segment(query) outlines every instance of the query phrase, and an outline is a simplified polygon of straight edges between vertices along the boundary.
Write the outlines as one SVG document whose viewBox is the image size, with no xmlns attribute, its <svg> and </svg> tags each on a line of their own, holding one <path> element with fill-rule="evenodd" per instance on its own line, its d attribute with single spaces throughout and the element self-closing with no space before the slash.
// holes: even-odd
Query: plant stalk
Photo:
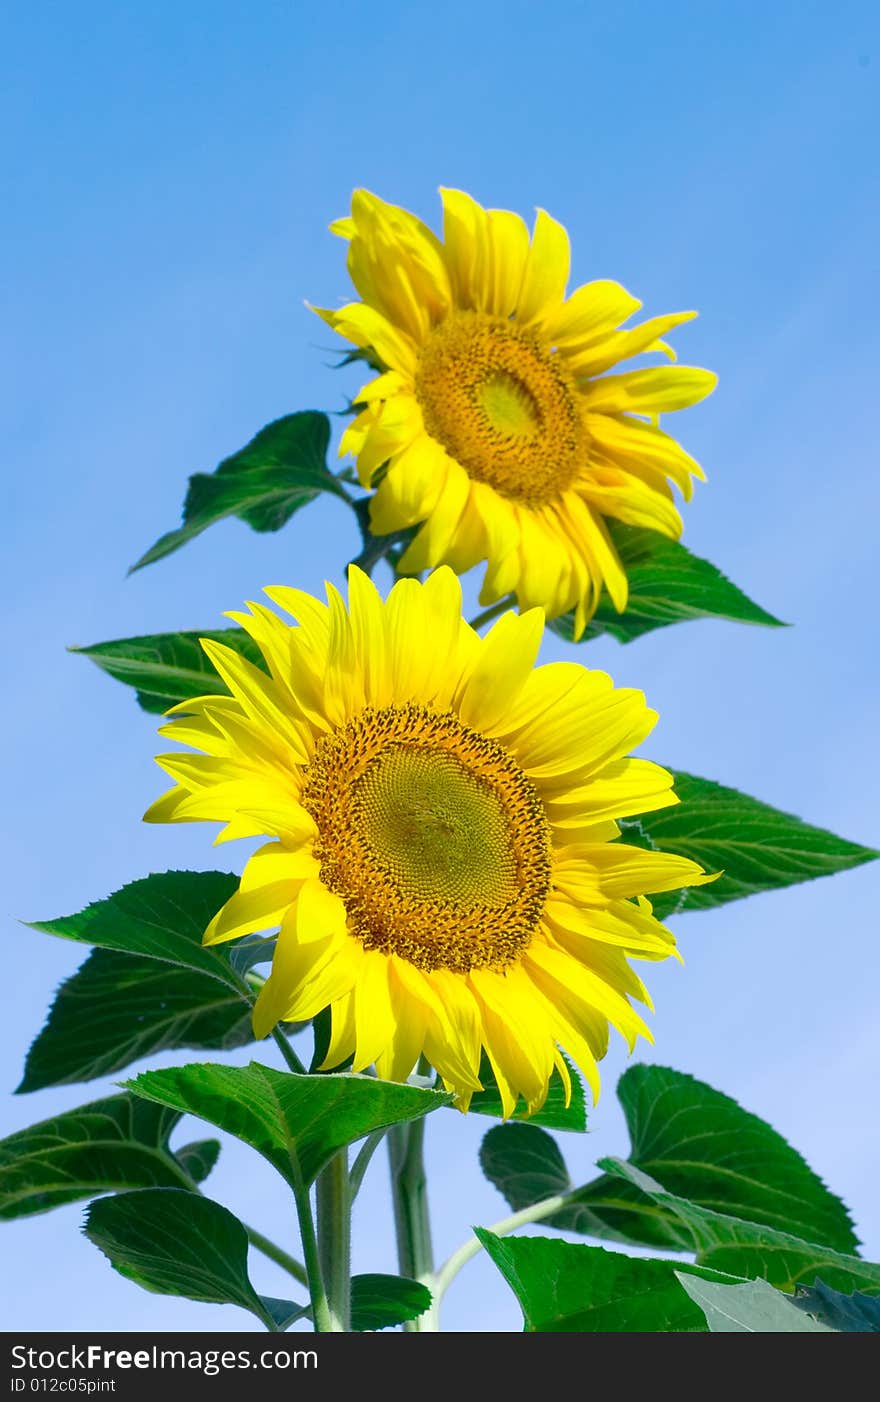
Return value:
<svg viewBox="0 0 880 1402">
<path fill-rule="evenodd" d="M 306 1068 L 290 1045 L 288 1040 L 276 1025 L 271 1035 L 279 1048 L 288 1067 L 293 1073 L 303 1075 L 308 1074 Z"/>
<path fill-rule="evenodd" d="M 286 1271 L 302 1285 L 308 1286 L 308 1275 L 304 1266 L 275 1243 L 251 1226 L 244 1224 L 250 1244 L 265 1256 Z"/>
<path fill-rule="evenodd" d="M 300 1180 L 294 1190 L 311 1305 L 313 1327 L 316 1332 L 337 1332 L 325 1288 L 313 1218 L 309 1191 Z"/>
<path fill-rule="evenodd" d="M 467 1262 L 483 1248 L 479 1240 L 474 1236 L 456 1249 L 436 1272 L 422 1278 L 431 1291 L 433 1298 L 432 1306 L 421 1318 L 421 1327 L 423 1331 L 439 1329 L 439 1309 L 443 1297 L 455 1277 Z M 493 1224 L 487 1230 L 498 1237 L 510 1234 L 522 1226 L 543 1220 L 565 1207 L 573 1195 L 555 1195 L 532 1205 Z"/>
<path fill-rule="evenodd" d="M 351 1219 L 351 1196 L 347 1147 L 336 1153 L 318 1177 L 316 1189 L 318 1232 L 317 1243 L 321 1271 L 328 1304 L 332 1331 L 347 1332 L 351 1329 L 350 1245 Z"/>
<path fill-rule="evenodd" d="M 476 630 L 488 623 L 495 620 L 499 616 L 515 607 L 516 601 L 514 595 L 510 595 L 486 608 L 469 621 L 470 626 Z"/>
<path fill-rule="evenodd" d="M 389 1159 L 400 1274 L 417 1280 L 432 1278 L 433 1256 L 427 1194 L 427 1182 L 424 1163 L 425 1119 L 419 1119 L 407 1124 L 394 1126 L 388 1133 Z M 404 1325 L 408 1333 L 438 1328 L 436 1322 L 430 1322 L 432 1311 Z"/>
<path fill-rule="evenodd" d="M 352 1204 L 360 1188 L 367 1169 L 375 1151 L 385 1137 L 386 1130 L 382 1129 L 373 1132 L 366 1137 L 352 1164 L 350 1172 L 350 1195 Z"/>
</svg>

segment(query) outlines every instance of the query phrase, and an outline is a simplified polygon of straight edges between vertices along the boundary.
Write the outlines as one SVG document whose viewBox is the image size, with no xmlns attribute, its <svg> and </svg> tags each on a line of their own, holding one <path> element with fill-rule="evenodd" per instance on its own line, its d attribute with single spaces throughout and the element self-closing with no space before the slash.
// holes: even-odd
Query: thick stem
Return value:
<svg viewBox="0 0 880 1402">
<path fill-rule="evenodd" d="M 469 621 L 471 627 L 477 630 L 487 623 L 492 621 L 515 606 L 515 599 L 513 595 L 509 595 L 498 602 L 486 608 Z"/>
<path fill-rule="evenodd" d="M 318 1252 L 333 1331 L 347 1333 L 350 1329 L 350 1248 L 351 1200 L 347 1147 L 336 1153 L 318 1177 L 316 1188 L 318 1228 Z"/>
<path fill-rule="evenodd" d="M 427 1194 L 427 1182 L 424 1163 L 424 1118 L 407 1124 L 394 1126 L 388 1133 L 389 1157 L 400 1274 L 415 1279 L 431 1277 L 433 1270 L 433 1256 Z M 406 1331 L 417 1332 L 436 1327 L 426 1314 L 405 1325 Z"/>
<path fill-rule="evenodd" d="M 310 1296 L 313 1326 L 316 1332 L 336 1332 L 328 1300 L 323 1278 L 308 1189 L 299 1181 L 294 1190 Z"/>
</svg>

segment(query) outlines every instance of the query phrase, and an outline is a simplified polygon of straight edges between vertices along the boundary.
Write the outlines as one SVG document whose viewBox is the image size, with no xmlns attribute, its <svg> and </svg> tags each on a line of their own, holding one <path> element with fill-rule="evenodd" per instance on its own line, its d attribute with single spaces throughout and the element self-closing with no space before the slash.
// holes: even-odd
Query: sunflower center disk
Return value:
<svg viewBox="0 0 880 1402">
<path fill-rule="evenodd" d="M 473 478 L 485 482 L 501 494 L 532 507 L 554 500 L 571 485 L 586 454 L 587 440 L 576 386 L 553 353 L 534 336 L 514 328 L 510 322 L 473 312 L 461 312 L 439 324 L 422 349 L 415 385 L 427 430 Z"/>
<path fill-rule="evenodd" d="M 500 746 L 462 725 L 454 715 L 411 704 L 367 711 L 318 744 L 302 797 L 318 826 L 317 853 L 324 883 L 344 899 L 350 932 L 369 948 L 394 952 L 425 971 L 444 968 L 463 973 L 477 967 L 505 967 L 527 947 L 542 912 L 550 881 L 549 827 L 536 791 L 510 755 Z"/>
</svg>

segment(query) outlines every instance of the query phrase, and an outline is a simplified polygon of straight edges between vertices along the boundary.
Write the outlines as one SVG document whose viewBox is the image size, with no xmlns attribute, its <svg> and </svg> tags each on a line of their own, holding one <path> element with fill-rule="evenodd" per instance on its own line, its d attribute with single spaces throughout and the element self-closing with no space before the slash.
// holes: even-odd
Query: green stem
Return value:
<svg viewBox="0 0 880 1402">
<path fill-rule="evenodd" d="M 287 1039 L 276 1024 L 271 1035 L 279 1048 L 289 1069 L 297 1074 L 307 1075 L 307 1069 L 300 1060 Z M 243 996 L 252 1008 L 254 1001 L 254 990 L 245 977 L 240 975 L 236 975 L 238 985 Z"/>
<path fill-rule="evenodd" d="M 295 1198 L 311 1304 L 313 1326 L 316 1332 L 336 1332 L 324 1283 L 309 1194 L 307 1189 L 300 1180 L 294 1188 Z"/>
<path fill-rule="evenodd" d="M 486 608 L 469 621 L 471 627 L 475 630 L 492 621 L 515 606 L 515 597 L 511 594 L 498 602 Z"/>
<path fill-rule="evenodd" d="M 251 1226 L 244 1224 L 248 1239 L 252 1246 L 287 1272 L 302 1285 L 308 1286 L 308 1276 L 304 1266 L 275 1243 Z"/>
<path fill-rule="evenodd" d="M 409 532 L 397 532 L 385 536 L 369 537 L 365 538 L 362 551 L 349 563 L 362 569 L 366 574 L 371 575 L 374 567 L 403 539 L 408 538 Z"/>
<path fill-rule="evenodd" d="M 369 1164 L 375 1151 L 385 1137 L 386 1129 L 374 1131 L 366 1137 L 353 1162 L 350 1173 L 350 1197 L 353 1204 L 359 1190 Z"/>
<path fill-rule="evenodd" d="M 333 1332 L 348 1332 L 350 1328 L 350 1246 L 351 1200 L 348 1161 L 348 1149 L 344 1148 L 336 1153 L 318 1177 L 316 1188 L 318 1227 L 318 1252 Z"/>
<path fill-rule="evenodd" d="M 422 1330 L 439 1330 L 439 1308 L 443 1297 L 455 1277 L 467 1262 L 481 1250 L 483 1246 L 475 1236 L 458 1247 L 435 1273 L 422 1277 L 433 1295 L 433 1304 L 422 1318 Z M 497 1236 L 504 1236 L 527 1224 L 543 1220 L 567 1206 L 574 1194 L 552 1196 L 497 1222 L 486 1230 Z"/>
<path fill-rule="evenodd" d="M 416 1279 L 432 1277 L 433 1257 L 424 1162 L 424 1118 L 407 1124 L 394 1126 L 388 1133 L 389 1157 L 400 1275 Z M 431 1311 L 404 1326 L 409 1332 L 418 1332 L 438 1327 L 430 1321 Z"/>
<path fill-rule="evenodd" d="M 271 1034 L 277 1044 L 288 1067 L 293 1073 L 304 1075 L 308 1074 L 305 1066 L 300 1060 L 284 1035 L 276 1025 Z"/>
</svg>

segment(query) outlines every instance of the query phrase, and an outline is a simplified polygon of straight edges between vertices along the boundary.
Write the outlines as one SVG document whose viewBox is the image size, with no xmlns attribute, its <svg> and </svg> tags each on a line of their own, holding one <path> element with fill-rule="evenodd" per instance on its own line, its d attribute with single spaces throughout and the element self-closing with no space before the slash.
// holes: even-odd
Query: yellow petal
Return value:
<svg viewBox="0 0 880 1402">
<path fill-rule="evenodd" d="M 676 441 L 653 424 L 634 418 L 597 413 L 586 415 L 587 430 L 591 438 L 616 465 L 630 471 L 634 463 L 670 479 L 679 487 L 686 499 L 690 499 L 693 489 L 692 479 L 705 480 L 703 469 Z"/>
<path fill-rule="evenodd" d="M 628 580 L 604 521 L 574 490 L 562 494 L 573 539 L 594 559 L 617 612 L 625 611 L 628 597 Z"/>
<path fill-rule="evenodd" d="M 672 539 L 678 539 L 684 529 L 680 513 L 664 492 L 653 490 L 635 478 L 630 476 L 619 485 L 612 485 L 594 481 L 581 485 L 580 491 L 585 501 L 602 517 L 611 517 L 631 525 L 656 531 Z"/>
<path fill-rule="evenodd" d="M 330 936 L 340 936 L 345 933 L 347 926 L 347 916 L 345 906 L 339 896 L 329 891 L 319 877 L 312 877 L 305 882 L 298 893 L 295 909 L 295 927 L 297 941 L 302 945 L 321 941 Z"/>
<path fill-rule="evenodd" d="M 270 977 L 260 990 L 253 1013 L 254 1034 L 259 1039 L 268 1034 L 279 1020 L 306 1021 L 351 990 L 357 976 L 357 955 L 361 947 L 345 936 L 341 939 L 331 936 L 320 942 L 302 946 L 283 928 L 276 945 Z"/>
<path fill-rule="evenodd" d="M 377 471 L 396 455 L 404 453 L 412 444 L 425 439 L 421 410 L 414 396 L 409 393 L 400 393 L 383 403 L 373 414 L 358 454 L 358 474 L 362 484 L 369 485 Z"/>
<path fill-rule="evenodd" d="M 290 907 L 296 888 L 288 881 L 243 892 L 239 890 L 232 896 L 210 922 L 203 936 L 203 944 L 212 945 L 278 926 Z"/>
<path fill-rule="evenodd" d="M 676 804 L 679 800 L 672 790 L 673 776 L 666 770 L 650 761 L 633 758 L 626 758 L 615 761 L 598 771 L 587 784 L 558 790 L 545 802 L 552 823 L 563 827 L 579 824 L 595 823 L 599 819 L 611 817 L 617 818 L 653 811 Z"/>
<path fill-rule="evenodd" d="M 565 996 L 568 1007 L 576 1007 L 579 1003 L 593 1009 L 621 1032 L 632 1050 L 639 1035 L 652 1040 L 650 1030 L 639 1015 L 634 1011 L 624 996 L 576 959 L 539 941 L 534 940 L 524 961 L 543 975 L 542 985 L 546 991 L 552 986 L 552 996 Z M 584 1008 L 580 1007 L 578 1016 L 583 1016 Z"/>
<path fill-rule="evenodd" d="M 444 555 L 456 531 L 469 495 L 469 482 L 466 472 L 450 458 L 447 480 L 443 491 L 425 524 L 405 552 L 398 565 L 399 572 L 407 574 L 419 572 L 433 567 L 443 562 Z"/>
<path fill-rule="evenodd" d="M 619 375 L 603 377 L 583 387 L 583 394 L 589 412 L 616 413 L 629 412 L 646 415 L 653 415 L 673 411 L 696 404 L 712 392 L 717 383 L 717 375 L 705 369 L 687 366 L 662 366 L 654 368 L 625 372 Z"/>
<path fill-rule="evenodd" d="M 396 454 L 370 503 L 370 525 L 374 534 L 383 535 L 404 529 L 425 520 L 435 508 L 445 487 L 450 468 L 450 460 L 442 447 L 425 433 L 421 433 L 416 439 Z"/>
<path fill-rule="evenodd" d="M 313 308 L 337 332 L 361 348 L 371 347 L 389 370 L 397 370 L 411 380 L 415 373 L 417 362 L 417 348 L 411 337 L 395 326 L 377 310 L 362 303 L 351 303 L 337 311 Z"/>
<path fill-rule="evenodd" d="M 626 897 L 676 890 L 682 887 L 702 885 L 717 879 L 719 873 L 708 874 L 695 861 L 668 852 L 650 851 L 628 846 L 624 843 L 607 844 L 583 844 L 577 850 L 577 857 L 596 868 L 602 892 L 611 897 Z"/>
<path fill-rule="evenodd" d="M 532 238 L 516 308 L 517 323 L 539 321 L 557 313 L 564 299 L 570 268 L 570 250 L 568 234 L 564 227 L 542 209 L 538 209 Z"/>
<path fill-rule="evenodd" d="M 506 318 L 516 311 L 529 251 L 529 234 L 527 226 L 520 216 L 509 210 L 487 210 L 489 247 L 490 253 L 485 310 L 492 314 Z"/>
<path fill-rule="evenodd" d="M 695 318 L 697 314 L 694 310 L 680 313 L 654 317 L 627 331 L 616 332 L 602 337 L 591 345 L 565 355 L 566 367 L 580 379 L 601 374 L 615 364 L 644 352 L 657 349 L 657 342 L 668 331 Z"/>
<path fill-rule="evenodd" d="M 391 959 L 388 970 L 388 981 L 393 1013 L 394 1026 L 389 1043 L 375 1058 L 377 1074 L 383 1079 L 404 1082 L 412 1072 L 423 1050 L 428 1018 L 425 1008 L 410 997 L 395 975 L 395 962 Z"/>
<path fill-rule="evenodd" d="M 370 577 L 353 564 L 348 571 L 351 624 L 357 666 L 362 676 L 366 703 L 371 706 L 384 707 L 393 700 L 392 680 L 386 652 L 385 621 L 385 605 Z"/>
<path fill-rule="evenodd" d="M 357 1041 L 352 1070 L 358 1073 L 377 1060 L 393 1041 L 398 1026 L 389 988 L 389 957 L 379 951 L 366 951 L 361 961 L 355 995 L 355 1016 Z"/>
<path fill-rule="evenodd" d="M 485 210 L 469 195 L 462 191 L 440 187 L 444 211 L 443 227 L 444 235 L 443 249 L 457 308 L 483 310 L 485 288 L 489 263 L 488 223 Z"/>
<path fill-rule="evenodd" d="M 349 992 L 332 1003 L 331 1010 L 331 1031 L 326 1055 L 319 1069 L 323 1071 L 333 1071 L 353 1056 L 356 1044 L 355 1005 L 355 996 L 353 992 Z"/>
<path fill-rule="evenodd" d="M 483 640 L 477 659 L 460 693 L 457 708 L 462 722 L 474 729 L 483 730 L 491 728 L 503 714 L 510 700 L 517 696 L 532 671 L 543 636 L 544 616 L 542 609 L 533 609 L 524 614 L 506 613 L 500 617 Z"/>
<path fill-rule="evenodd" d="M 616 282 L 608 280 L 597 280 L 577 288 L 555 315 L 546 319 L 545 328 L 552 342 L 567 351 L 581 343 L 586 343 L 618 326 L 641 307 L 641 303 Z"/>
<path fill-rule="evenodd" d="M 284 882 L 297 882 L 317 874 L 317 863 L 309 841 L 303 845 L 293 849 L 279 842 L 272 842 L 264 845 L 253 854 L 246 863 L 240 882 L 240 891 L 244 893 Z M 314 823 L 310 816 L 302 810 L 304 822 L 309 825 L 312 833 L 316 833 Z"/>
</svg>

